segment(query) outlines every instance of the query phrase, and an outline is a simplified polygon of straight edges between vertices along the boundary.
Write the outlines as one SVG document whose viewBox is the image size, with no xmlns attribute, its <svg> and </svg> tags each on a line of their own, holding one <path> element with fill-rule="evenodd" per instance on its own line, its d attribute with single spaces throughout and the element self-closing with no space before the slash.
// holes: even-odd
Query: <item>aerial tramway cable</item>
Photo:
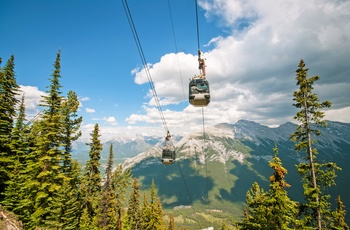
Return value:
<svg viewBox="0 0 350 230">
<path fill-rule="evenodd" d="M 145 56 L 142 48 L 140 40 L 138 36 L 134 22 L 129 8 L 127 2 L 127 0 L 122 0 L 123 6 L 128 19 L 129 25 L 131 29 L 137 48 L 143 64 L 144 69 L 150 85 L 150 87 L 152 91 L 154 99 L 162 121 L 162 123 L 167 134 L 169 131 L 160 103 L 159 98 L 154 85 Z"/>
<path fill-rule="evenodd" d="M 142 47 L 131 13 L 128 5 L 127 0 L 122 0 L 123 5 L 125 13 L 126 13 L 129 24 L 140 56 L 144 67 L 144 70 L 148 79 L 153 96 L 156 103 L 157 108 L 159 112 L 162 123 L 166 133 L 165 140 L 165 148 L 163 148 L 162 153 L 162 163 L 165 164 L 171 164 L 175 162 L 176 155 L 173 144 L 171 141 L 171 137 L 164 114 L 162 108 L 160 104 L 159 98 L 154 85 L 144 53 Z"/>
<path fill-rule="evenodd" d="M 197 37 L 198 53 L 198 57 L 199 65 L 200 75 L 204 75 L 205 78 L 206 76 L 206 75 L 204 59 L 201 58 L 200 43 L 199 23 L 198 8 L 198 2 L 199 1 L 195 0 L 196 16 L 196 25 Z M 204 106 L 202 106 L 202 120 L 203 140 L 202 153 L 204 156 L 205 172 L 207 197 L 208 199 L 208 190 L 209 192 L 208 184 L 207 175 L 208 177 L 207 160 L 206 141 L 205 119 L 204 112 Z"/>
</svg>

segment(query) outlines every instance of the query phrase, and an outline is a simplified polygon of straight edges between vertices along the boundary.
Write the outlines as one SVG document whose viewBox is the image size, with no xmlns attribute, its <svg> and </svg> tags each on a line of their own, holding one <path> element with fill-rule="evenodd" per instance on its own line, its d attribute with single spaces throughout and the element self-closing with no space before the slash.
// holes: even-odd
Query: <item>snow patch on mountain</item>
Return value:
<svg viewBox="0 0 350 230">
<path fill-rule="evenodd" d="M 262 159 L 267 161 L 271 159 L 271 156 L 253 156 L 247 155 L 247 152 L 243 153 L 237 150 L 243 148 L 248 147 L 243 144 L 242 140 L 246 140 L 258 146 L 263 146 L 270 142 L 290 141 L 290 135 L 296 131 L 297 124 L 288 122 L 278 127 L 271 128 L 267 126 L 264 126 L 252 121 L 241 120 L 234 124 L 229 124 L 225 123 L 205 128 L 205 132 L 195 132 L 183 137 L 173 137 L 173 141 L 177 154 L 177 160 L 188 158 L 196 158 L 202 165 L 209 161 L 216 161 L 225 165 L 229 160 L 236 160 L 243 165 L 245 157 L 252 157 L 259 160 Z M 335 122 L 329 122 L 328 128 L 319 128 L 322 134 L 317 137 L 319 145 L 325 145 L 337 150 L 339 142 L 350 143 L 350 124 Z M 134 157 L 127 159 L 124 163 L 122 168 L 132 167 L 147 158 L 154 158 L 157 160 L 150 160 L 150 164 L 161 163 L 161 154 L 164 144 L 164 139 L 160 138 L 150 138 L 154 141 L 157 140 L 156 144 L 152 145 L 153 147 L 145 151 L 138 154 Z M 292 157 L 298 158 L 297 154 Z M 146 137 L 138 137 L 141 139 Z"/>
<path fill-rule="evenodd" d="M 161 159 L 162 149 L 159 147 L 156 146 L 154 147 L 131 158 L 126 159 L 122 166 L 123 169 L 131 168 L 137 164 L 142 162 L 145 159 L 153 157 L 160 159 Z M 153 161 L 149 161 L 147 164 L 161 163 L 161 161 L 159 159 L 157 162 Z"/>
</svg>

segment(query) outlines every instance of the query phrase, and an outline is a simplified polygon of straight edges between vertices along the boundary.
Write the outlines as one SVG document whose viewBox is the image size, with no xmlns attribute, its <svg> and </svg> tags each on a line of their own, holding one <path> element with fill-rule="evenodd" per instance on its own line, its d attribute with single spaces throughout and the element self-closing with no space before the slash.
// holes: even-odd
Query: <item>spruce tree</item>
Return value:
<svg viewBox="0 0 350 230">
<path fill-rule="evenodd" d="M 145 196 L 146 202 L 144 200 L 144 203 L 142 213 L 142 225 L 143 229 L 166 229 L 166 224 L 163 218 L 164 214 L 162 208 L 162 206 L 160 200 L 157 196 L 157 193 L 154 181 L 153 179 L 152 182 L 150 190 L 150 199 L 149 208 L 148 205 L 147 199 Z"/>
<path fill-rule="evenodd" d="M 140 186 L 137 179 L 135 177 L 132 184 L 132 189 L 129 200 L 128 205 L 128 209 L 123 224 L 123 229 L 127 230 L 140 229 L 141 227 L 141 215 L 140 190 Z"/>
<path fill-rule="evenodd" d="M 268 215 L 267 208 L 265 205 L 267 199 L 267 195 L 257 182 L 254 182 L 252 186 L 246 195 L 246 200 L 247 208 L 244 209 L 244 218 L 242 222 L 243 223 L 238 223 L 241 227 L 240 229 L 254 230 L 265 229 L 268 227 L 266 221 L 268 217 L 264 215 Z"/>
<path fill-rule="evenodd" d="M 94 229 L 94 226 L 92 224 L 92 220 L 87 207 L 85 207 L 84 209 L 83 207 L 82 215 L 80 219 L 80 223 L 79 228 L 81 230 L 90 230 Z"/>
<path fill-rule="evenodd" d="M 83 208 L 87 208 L 89 216 L 93 220 L 96 214 L 98 206 L 98 200 L 95 198 L 100 195 L 101 189 L 101 177 L 99 169 L 101 163 L 99 162 L 102 149 L 102 145 L 100 139 L 99 129 L 99 125 L 95 124 L 93 132 L 91 134 L 91 142 L 86 145 L 90 145 L 89 155 L 89 159 L 86 164 L 84 174 L 82 180 L 82 189 L 84 192 L 84 203 Z"/>
<path fill-rule="evenodd" d="M 15 117 L 16 117 L 16 107 L 18 104 L 18 99 L 15 98 L 19 93 L 19 87 L 16 81 L 14 67 L 14 55 L 12 55 L 7 62 L 3 68 L 0 68 L 0 201 L 3 197 L 3 192 L 5 191 L 6 183 L 9 179 L 8 170 L 9 165 L 9 161 L 11 157 L 11 150 L 9 144 L 9 140 L 11 139 L 11 135 Z"/>
<path fill-rule="evenodd" d="M 116 167 L 116 168 L 113 173 L 111 180 L 112 186 L 115 196 L 117 225 L 117 229 L 120 230 L 122 229 L 122 218 L 124 214 L 123 212 L 124 210 L 124 204 L 126 200 L 126 190 L 131 184 L 131 177 L 132 179 L 130 167 L 124 171 L 121 164 Z"/>
<path fill-rule="evenodd" d="M 50 216 L 47 222 L 47 226 L 53 229 L 72 229 L 70 230 L 78 229 L 79 225 L 79 218 L 81 217 L 83 210 L 81 210 L 82 201 L 81 196 L 81 191 L 79 190 L 80 180 L 80 176 L 81 168 L 77 161 L 73 160 L 71 165 L 70 178 L 66 177 L 56 197 L 53 198 L 52 204 L 52 208 L 54 215 Z"/>
<path fill-rule="evenodd" d="M 238 224 L 244 229 L 274 229 L 278 230 L 287 229 L 295 229 L 298 223 L 297 223 L 296 219 L 298 211 L 297 207 L 297 203 L 289 199 L 286 189 L 291 186 L 286 182 L 284 178 L 288 171 L 282 166 L 282 162 L 277 156 L 278 152 L 278 148 L 274 147 L 274 155 L 272 159 L 269 163 L 269 166 L 275 171 L 270 178 L 270 189 L 265 192 L 259 186 L 256 182 L 247 194 L 247 200 L 246 200 L 248 208 L 244 210 L 244 217 L 242 221 L 243 222 Z"/>
<path fill-rule="evenodd" d="M 147 198 L 146 192 L 144 192 L 143 197 L 143 203 L 141 209 L 141 224 L 140 224 L 142 229 L 148 229 L 148 226 L 151 220 L 152 211 L 151 210 L 151 206 L 148 201 L 148 196 Z"/>
<path fill-rule="evenodd" d="M 5 198 L 3 202 L 5 208 L 17 214 L 21 214 L 21 210 L 19 202 L 21 198 L 20 190 L 25 182 L 25 174 L 26 156 L 28 149 L 28 144 L 27 137 L 28 129 L 25 123 L 25 99 L 23 94 L 21 101 L 19 109 L 19 113 L 17 117 L 15 125 L 13 129 L 12 136 L 10 142 L 11 156 L 9 157 L 10 163 L 9 168 L 9 180 L 7 181 L 7 185 L 5 193 L 4 192 Z"/>
<path fill-rule="evenodd" d="M 26 157 L 26 167 L 25 169 L 26 181 L 21 190 L 27 194 L 20 201 L 20 206 L 24 214 L 23 221 L 26 228 L 44 228 L 50 226 L 50 222 L 56 214 L 53 208 L 53 203 L 56 199 L 66 176 L 62 171 L 63 155 L 63 150 L 64 146 L 62 142 L 63 128 L 63 119 L 61 109 L 62 101 L 60 79 L 60 51 L 58 51 L 54 65 L 54 69 L 50 79 L 50 84 L 47 91 L 47 95 L 43 96 L 40 104 L 43 108 L 41 115 L 41 119 L 33 122 L 28 138 L 29 144 L 29 150 Z"/>
<path fill-rule="evenodd" d="M 297 127 L 297 131 L 291 135 L 291 139 L 296 142 L 295 147 L 295 151 L 303 151 L 307 153 L 304 158 L 306 162 L 300 163 L 297 167 L 298 172 L 302 177 L 304 190 L 305 204 L 301 204 L 301 211 L 302 223 L 305 228 L 316 228 L 320 230 L 324 227 L 329 227 L 331 213 L 330 210 L 329 195 L 325 193 L 326 188 L 335 185 L 336 170 L 340 170 L 335 163 L 330 162 L 320 163 L 315 160 L 318 153 L 314 145 L 317 136 L 321 133 L 317 128 L 319 126 L 326 126 L 326 122 L 322 120 L 325 113 L 319 110 L 330 107 L 331 103 L 328 101 L 320 102 L 318 98 L 317 94 L 313 93 L 313 85 L 319 78 L 319 76 L 308 77 L 308 68 L 305 68 L 305 62 L 301 60 L 296 71 L 296 78 L 299 89 L 294 92 L 294 102 L 293 106 L 300 109 L 293 118 L 300 123 Z"/>
<path fill-rule="evenodd" d="M 66 173 L 70 173 L 72 161 L 71 157 L 72 147 L 72 143 L 78 139 L 81 136 L 80 125 L 82 121 L 82 116 L 78 117 L 77 112 L 79 106 L 79 102 L 77 94 L 73 91 L 69 91 L 67 98 L 62 101 L 62 115 L 64 120 L 63 125 L 64 123 L 63 130 L 63 142 L 64 146 L 63 171 Z"/>
<path fill-rule="evenodd" d="M 114 229 L 117 225 L 117 218 L 116 195 L 114 191 L 112 186 L 112 182 L 111 177 L 112 179 L 113 161 L 113 146 L 114 145 L 110 144 L 108 163 L 107 161 L 106 175 L 105 180 L 102 187 L 101 198 L 99 205 L 99 208 L 97 212 L 97 226 L 101 229 Z"/>
<path fill-rule="evenodd" d="M 333 213 L 334 220 L 332 226 L 331 224 L 331 229 L 344 230 L 348 230 L 350 229 L 346 222 L 345 221 L 346 209 L 345 211 L 343 203 L 341 200 L 340 196 L 338 196 L 337 201 L 337 206 L 336 210 Z"/>
<path fill-rule="evenodd" d="M 34 170 L 39 173 L 33 177 L 38 184 L 37 191 L 34 198 L 35 204 L 35 210 L 31 217 L 34 224 L 38 227 L 44 227 L 48 226 L 46 220 L 50 219 L 52 215 L 56 215 L 51 208 L 53 199 L 56 197 L 64 180 L 65 176 L 62 172 L 63 153 L 62 149 L 64 146 L 61 140 L 62 140 L 63 119 L 61 111 L 61 105 L 63 98 L 61 95 L 60 74 L 60 51 L 58 51 L 54 65 L 54 70 L 52 74 L 51 83 L 47 91 L 47 95 L 42 98 L 40 105 L 44 108 L 41 118 L 42 118 L 38 123 L 40 135 L 35 138 L 36 142 L 35 146 L 36 150 L 32 152 L 38 159 L 35 163 Z"/>
</svg>

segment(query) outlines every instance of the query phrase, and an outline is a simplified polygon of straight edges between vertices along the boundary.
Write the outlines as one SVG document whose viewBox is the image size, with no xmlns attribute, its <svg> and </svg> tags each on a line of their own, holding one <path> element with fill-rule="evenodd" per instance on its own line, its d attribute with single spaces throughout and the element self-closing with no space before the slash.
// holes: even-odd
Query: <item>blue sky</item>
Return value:
<svg viewBox="0 0 350 230">
<path fill-rule="evenodd" d="M 211 85 L 212 100 L 209 106 L 204 109 L 206 125 L 210 126 L 223 122 L 233 123 L 240 119 L 246 119 L 273 126 L 292 120 L 295 111 L 292 106 L 292 95 L 295 88 L 295 71 L 301 58 L 306 62 L 310 76 L 319 75 L 321 79 L 314 88 L 321 99 L 333 101 L 332 109 L 327 111 L 327 119 L 349 122 L 350 99 L 350 5 L 349 1 L 319 0 L 287 0 L 278 2 L 270 0 L 199 0 L 199 14 L 200 45 L 207 62 L 207 77 Z M 4 64 L 11 54 L 15 55 L 15 68 L 17 80 L 26 94 L 28 116 L 38 112 L 37 104 L 41 93 L 46 91 L 57 51 L 61 49 L 61 80 L 63 96 L 71 89 L 78 94 L 81 104 L 79 114 L 83 116 L 82 129 L 86 138 L 96 122 L 100 124 L 103 140 L 126 134 L 164 135 L 158 111 L 154 106 L 148 83 L 142 72 L 142 63 L 127 20 L 121 0 L 110 1 L 62 0 L 58 1 L 36 0 L 0 0 L 0 55 Z M 198 73 L 195 2 L 187 0 L 155 0 L 145 1 L 127 0 L 144 53 L 171 132 L 182 135 L 202 128 L 201 109 L 190 106 L 187 101 L 188 79 Z M 169 3 L 172 15 L 173 29 L 169 10 Z"/>
</svg>

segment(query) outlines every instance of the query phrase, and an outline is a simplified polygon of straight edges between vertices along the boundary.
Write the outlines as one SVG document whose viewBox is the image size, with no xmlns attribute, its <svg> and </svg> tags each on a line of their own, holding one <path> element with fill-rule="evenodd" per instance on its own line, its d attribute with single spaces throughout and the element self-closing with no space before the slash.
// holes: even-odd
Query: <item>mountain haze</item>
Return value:
<svg viewBox="0 0 350 230">
<path fill-rule="evenodd" d="M 283 165 L 288 171 L 285 180 L 293 186 L 287 190 L 290 197 L 294 200 L 303 201 L 301 178 L 297 172 L 296 165 L 301 161 L 305 153 L 294 153 L 294 143 L 290 140 L 290 136 L 296 129 L 296 125 L 289 122 L 274 128 L 270 128 L 251 121 L 241 120 L 234 124 L 220 124 L 206 128 L 205 134 L 201 132 L 191 134 L 184 137 L 175 144 L 177 155 L 177 162 L 172 165 L 162 165 L 160 159 L 162 146 L 160 142 L 151 148 L 128 159 L 123 163 L 125 168 L 131 166 L 133 175 L 141 181 L 142 189 L 148 189 L 153 179 L 158 188 L 158 193 L 166 210 L 174 213 L 177 225 L 193 229 L 197 229 L 211 226 L 219 227 L 223 218 L 227 222 L 238 220 L 242 215 L 246 197 L 246 193 L 251 187 L 254 182 L 258 182 L 260 186 L 266 190 L 269 186 L 268 178 L 274 171 L 267 165 L 273 154 L 273 147 L 277 144 Z M 336 186 L 329 189 L 331 196 L 330 202 L 334 205 L 338 195 L 340 195 L 346 207 L 350 207 L 350 196 L 348 192 L 350 188 L 348 181 L 350 157 L 350 124 L 328 121 L 328 128 L 319 128 L 321 135 L 317 137 L 318 142 L 314 146 L 318 149 L 317 161 L 335 162 L 343 169 L 337 172 Z M 350 218 L 346 216 L 348 223 Z"/>
<path fill-rule="evenodd" d="M 296 165 L 301 162 L 305 152 L 294 152 L 294 143 L 290 139 L 290 135 L 296 131 L 296 125 L 290 122 L 271 128 L 252 121 L 241 120 L 234 124 L 223 123 L 205 128 L 205 133 L 197 132 L 183 137 L 179 136 L 173 137 L 173 141 L 177 155 L 176 163 L 172 165 L 162 165 L 161 160 L 161 154 L 164 143 L 164 137 L 145 137 L 140 135 L 135 137 L 119 137 L 104 143 L 101 158 L 102 167 L 106 163 L 110 144 L 113 144 L 114 164 L 122 163 L 124 169 L 131 168 L 133 176 L 139 179 L 141 186 L 141 190 L 148 191 L 153 179 L 157 187 L 158 194 L 167 213 L 174 213 L 177 226 L 189 229 L 202 229 L 211 226 L 217 228 L 221 225 L 222 220 L 229 223 L 236 221 L 242 217 L 247 192 L 255 181 L 266 190 L 270 187 L 268 179 L 273 172 L 268 164 L 273 155 L 273 149 L 276 143 L 279 150 L 278 156 L 287 170 L 286 181 L 293 186 L 287 190 L 291 199 L 303 202 L 301 178 L 296 169 Z M 346 208 L 350 208 L 350 196 L 348 192 L 350 188 L 348 181 L 350 158 L 350 124 L 338 122 L 329 121 L 326 128 L 320 127 L 321 135 L 317 137 L 318 142 L 314 146 L 319 152 L 316 161 L 334 162 L 343 169 L 337 172 L 336 182 L 337 186 L 329 188 L 330 202 L 334 205 L 339 194 Z M 76 142 L 73 156 L 84 164 L 88 157 L 89 147 L 84 143 Z M 347 214 L 347 222 L 350 223 L 350 218 Z"/>
</svg>

